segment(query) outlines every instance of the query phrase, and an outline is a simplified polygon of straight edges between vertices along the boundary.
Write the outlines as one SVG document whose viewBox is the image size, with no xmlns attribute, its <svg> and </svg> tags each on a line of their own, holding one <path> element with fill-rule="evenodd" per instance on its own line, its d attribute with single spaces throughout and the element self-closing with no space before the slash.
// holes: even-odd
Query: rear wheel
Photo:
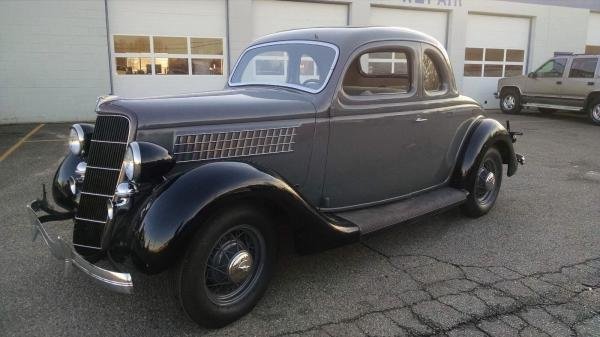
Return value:
<svg viewBox="0 0 600 337">
<path fill-rule="evenodd" d="M 590 105 L 589 112 L 589 118 L 593 124 L 594 123 L 596 125 L 600 125 L 600 97 L 595 99 L 594 99 Z"/>
<path fill-rule="evenodd" d="M 521 98 L 519 92 L 515 89 L 510 88 L 502 91 L 500 98 L 500 107 L 502 111 L 507 114 L 518 114 L 521 110 Z"/>
<path fill-rule="evenodd" d="M 220 213 L 204 224 L 192 241 L 175 277 L 176 294 L 184 311 L 194 321 L 205 327 L 216 328 L 224 326 L 236 320 L 249 312 L 264 294 L 271 276 L 276 256 L 275 233 L 270 219 L 260 212 L 248 206 L 239 206 Z"/>
<path fill-rule="evenodd" d="M 469 216 L 474 217 L 478 217 L 484 215 L 492 209 L 497 199 L 499 193 L 502 180 L 502 157 L 496 148 L 491 148 L 479 158 L 476 168 L 472 171 L 467 179 L 466 187 L 469 193 L 466 203 L 462 207 L 463 212 Z"/>
</svg>

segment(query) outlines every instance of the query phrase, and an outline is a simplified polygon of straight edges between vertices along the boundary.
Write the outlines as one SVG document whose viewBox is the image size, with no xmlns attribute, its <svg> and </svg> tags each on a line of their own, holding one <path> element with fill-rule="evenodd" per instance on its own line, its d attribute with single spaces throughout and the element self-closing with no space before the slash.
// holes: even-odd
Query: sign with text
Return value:
<svg viewBox="0 0 600 337">
<path fill-rule="evenodd" d="M 427 5 L 433 5 L 451 7 L 462 7 L 462 0 L 403 0 L 404 3 L 418 4 Z"/>
</svg>

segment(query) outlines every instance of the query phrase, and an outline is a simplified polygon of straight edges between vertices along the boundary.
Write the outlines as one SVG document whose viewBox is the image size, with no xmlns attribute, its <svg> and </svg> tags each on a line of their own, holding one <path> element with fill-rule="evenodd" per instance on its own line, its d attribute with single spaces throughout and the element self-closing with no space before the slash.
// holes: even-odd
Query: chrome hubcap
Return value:
<svg viewBox="0 0 600 337">
<path fill-rule="evenodd" d="M 252 270 L 253 260 L 252 256 L 247 251 L 243 250 L 237 253 L 231 260 L 228 267 L 228 275 L 230 280 L 235 283 L 240 283 L 246 279 Z"/>
<path fill-rule="evenodd" d="M 592 116 L 596 121 L 600 122 L 600 104 L 598 104 L 593 108 L 592 112 Z"/>
<path fill-rule="evenodd" d="M 485 179 L 485 187 L 486 191 L 492 191 L 495 187 L 496 181 L 495 174 L 489 171 Z"/>
<path fill-rule="evenodd" d="M 205 286 L 208 296 L 212 302 L 218 305 L 230 305 L 238 302 L 246 296 L 255 286 L 264 266 L 264 257 L 266 246 L 263 236 L 256 228 L 246 225 L 239 225 L 224 233 L 214 246 L 206 262 L 205 269 Z"/>
<path fill-rule="evenodd" d="M 497 184 L 497 180 L 498 168 L 493 160 L 487 159 L 482 165 L 479 170 L 477 178 L 475 185 L 474 195 L 476 199 L 480 204 L 485 205 L 493 202 L 496 196 L 498 188 Z"/>
<path fill-rule="evenodd" d="M 504 97 L 502 104 L 503 104 L 504 108 L 508 110 L 512 110 L 515 106 L 516 101 L 514 96 L 512 95 L 506 95 L 508 96 Z"/>
</svg>

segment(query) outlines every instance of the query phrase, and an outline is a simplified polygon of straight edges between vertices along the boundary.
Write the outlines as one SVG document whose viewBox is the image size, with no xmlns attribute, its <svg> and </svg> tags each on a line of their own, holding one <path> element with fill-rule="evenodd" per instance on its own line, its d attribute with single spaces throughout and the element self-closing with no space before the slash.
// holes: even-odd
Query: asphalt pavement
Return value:
<svg viewBox="0 0 600 337">
<path fill-rule="evenodd" d="M 64 278 L 61 262 L 53 259 L 41 241 L 32 242 L 25 204 L 40 195 L 42 183 L 50 184 L 57 165 L 66 151 L 67 124 L 0 125 L 0 303 L 0 336 L 364 336 L 446 335 L 452 336 L 600 336 L 600 149 L 600 127 L 591 125 L 584 116 L 561 113 L 546 117 L 534 111 L 510 117 L 512 127 L 525 133 L 516 145 L 517 151 L 526 155 L 527 163 L 514 177 L 503 179 L 501 192 L 496 206 L 488 215 L 478 219 L 465 218 L 456 210 L 376 234 L 360 243 L 308 256 L 286 255 L 280 257 L 276 274 L 265 296 L 252 312 L 239 321 L 219 330 L 204 330 L 189 320 L 172 299 L 168 274 L 151 277 L 135 274 L 136 292 L 132 295 L 115 294 L 98 287 L 76 270 Z M 490 117 L 503 121 L 508 117 L 497 112 L 487 112 Z M 58 232 L 70 232 L 66 223 Z M 24 139 L 36 127 L 40 128 Z"/>
</svg>

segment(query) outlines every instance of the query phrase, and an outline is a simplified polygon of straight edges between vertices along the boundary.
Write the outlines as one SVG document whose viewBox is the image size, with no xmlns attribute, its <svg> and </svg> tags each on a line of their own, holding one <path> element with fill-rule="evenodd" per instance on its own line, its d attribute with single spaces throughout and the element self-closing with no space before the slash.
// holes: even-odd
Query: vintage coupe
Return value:
<svg viewBox="0 0 600 337">
<path fill-rule="evenodd" d="M 97 103 L 95 124 L 74 124 L 70 132 L 70 152 L 57 170 L 52 187 L 53 201 L 67 211 L 57 211 L 49 206 L 45 196 L 28 205 L 35 235 L 40 235 L 56 257 L 76 267 L 110 289 L 128 294 L 134 291 L 131 274 L 124 271 L 135 269 L 147 275 L 172 270 L 176 295 L 186 314 L 201 325 L 220 328 L 250 311 L 264 293 L 273 271 L 278 246 L 291 244 L 302 254 L 359 241 L 362 236 L 460 204 L 466 214 L 477 218 L 491 210 L 498 196 L 504 170 L 511 177 L 524 159 L 513 150 L 516 135 L 495 120 L 483 117 L 479 103 L 458 93 L 446 52 L 439 42 L 426 35 L 408 29 L 371 27 L 303 29 L 278 33 L 259 39 L 240 56 L 224 91 L 182 96 L 139 99 L 101 98 Z M 73 219 L 73 240 L 52 236 L 47 230 L 49 221 Z M 281 240 L 283 233 L 288 233 L 293 240 Z M 109 262 L 113 267 L 105 269 L 98 264 Z"/>
</svg>

